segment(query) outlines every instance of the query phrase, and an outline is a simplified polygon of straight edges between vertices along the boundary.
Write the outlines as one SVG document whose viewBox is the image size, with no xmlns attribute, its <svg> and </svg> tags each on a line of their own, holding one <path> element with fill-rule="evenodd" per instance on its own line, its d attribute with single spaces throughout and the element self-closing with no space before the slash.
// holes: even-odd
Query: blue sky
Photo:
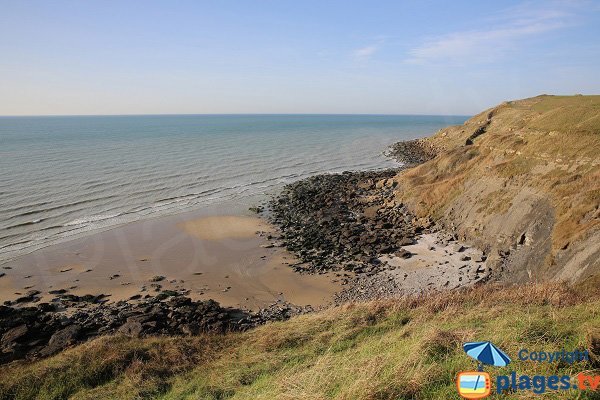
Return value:
<svg viewBox="0 0 600 400">
<path fill-rule="evenodd" d="M 548 94 L 600 94 L 600 2 L 596 1 L 314 1 L 227 1 L 0 1 L 0 115 L 204 113 L 371 113 L 394 114 L 473 114 L 505 100 Z"/>
</svg>

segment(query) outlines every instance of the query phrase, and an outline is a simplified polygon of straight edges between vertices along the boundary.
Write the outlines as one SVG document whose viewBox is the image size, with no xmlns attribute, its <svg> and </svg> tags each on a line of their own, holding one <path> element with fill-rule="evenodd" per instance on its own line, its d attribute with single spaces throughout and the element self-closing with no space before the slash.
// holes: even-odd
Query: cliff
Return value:
<svg viewBox="0 0 600 400">
<path fill-rule="evenodd" d="M 417 216 L 431 219 L 449 228 L 460 237 L 470 241 L 488 252 L 490 264 L 499 279 L 517 282 L 555 280 L 565 280 L 575 283 L 594 284 L 600 278 L 600 96 L 543 96 L 507 102 L 478 114 L 461 125 L 445 128 L 421 142 L 428 148 L 436 149 L 436 157 L 418 166 L 401 172 L 393 179 L 397 183 L 395 196 L 396 202 L 406 204 Z"/>
</svg>

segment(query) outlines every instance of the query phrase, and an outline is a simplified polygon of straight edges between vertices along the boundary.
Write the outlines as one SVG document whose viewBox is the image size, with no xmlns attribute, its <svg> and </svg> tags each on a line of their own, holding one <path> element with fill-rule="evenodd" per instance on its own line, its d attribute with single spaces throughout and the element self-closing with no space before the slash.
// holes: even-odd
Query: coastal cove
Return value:
<svg viewBox="0 0 600 400">
<path fill-rule="evenodd" d="M 600 44 L 600 0 L 512 0 L 504 2 L 385 1 L 33 1 L 4 1 L 0 20 L 0 400 L 394 400 L 507 399 L 600 400 Z"/>
<path fill-rule="evenodd" d="M 551 328 L 554 346 L 564 345 L 563 338 L 570 337 L 599 357 L 597 314 L 581 312 L 597 302 L 599 269 L 597 258 L 600 220 L 597 184 L 598 165 L 597 106 L 600 97 L 570 98 L 543 96 L 502 104 L 473 117 L 461 125 L 444 128 L 431 137 L 397 142 L 384 152 L 395 161 L 394 168 L 317 174 L 292 182 L 249 206 L 223 203 L 195 211 L 137 222 L 42 249 L 19 258 L 14 268 L 4 265 L 0 281 L 3 292 L 13 292 L 0 308 L 0 371 L 26 365 L 39 365 L 87 355 L 90 348 L 109 341 L 130 350 L 153 343 L 175 352 L 169 339 L 185 345 L 176 355 L 207 341 L 203 351 L 192 350 L 194 356 L 250 340 L 270 369 L 273 352 L 282 351 L 284 360 L 314 340 L 317 350 L 306 369 L 333 355 L 356 357 L 354 349 L 369 343 L 386 348 L 384 354 L 399 356 L 379 336 L 392 334 L 401 351 L 458 357 L 461 342 L 495 334 L 504 342 L 539 343 Z M 573 131 L 554 122 L 552 134 L 539 134 L 546 117 L 567 117 L 572 113 L 565 103 L 587 117 L 577 128 L 578 142 L 555 141 L 554 135 L 570 136 Z M 553 327 L 555 311 L 572 307 L 580 318 L 576 339 L 571 326 Z M 455 374 L 456 365 L 439 364 L 438 356 L 428 359 L 432 367 L 443 365 L 448 376 Z M 488 326 L 482 326 L 481 309 L 493 314 Z M 507 188 L 499 205 L 497 192 L 487 186 Z M 235 379 L 234 390 L 245 390 L 247 381 Z M 558 156 L 538 151 L 555 145 Z M 391 363 L 408 369 L 405 356 Z M 20 384 L 7 383 L 11 390 L 29 390 Z M 556 192 L 569 199 L 566 206 L 557 200 Z M 474 216 L 488 224 L 472 226 Z M 565 230 L 565 222 L 578 225 L 578 229 Z M 575 269 L 569 283 L 560 278 Z M 232 365 L 229 350 L 221 362 Z M 281 373 L 288 376 L 290 366 L 284 362 Z M 524 314 L 517 320 L 511 318 L 515 309 Z M 590 368 L 598 368 L 597 358 L 590 358 Z M 508 143 L 520 149 L 500 148 Z M 203 381 L 206 371 L 195 372 Z M 499 304 L 507 310 L 497 315 Z"/>
<path fill-rule="evenodd" d="M 428 135 L 450 124 L 463 123 L 466 117 L 444 116 L 324 115 L 152 115 L 144 116 L 36 117 L 0 117 L 0 265 L 9 265 L 10 260 L 52 244 L 61 243 L 132 222 L 197 210 L 216 204 L 229 204 L 247 209 L 279 190 L 284 184 L 321 173 L 390 168 L 397 164 L 381 154 L 393 142 Z"/>
<path fill-rule="evenodd" d="M 72 241 L 47 247 L 17 259 L 15 268 L 3 266 L 2 293 L 8 296 L 0 310 L 0 326 L 4 326 L 0 364 L 20 359 L 50 356 L 74 344 L 111 334 L 139 337 L 244 331 L 260 325 L 357 301 L 384 299 L 469 287 L 489 280 L 491 273 L 485 266 L 486 256 L 430 224 L 417 221 L 407 208 L 388 205 L 393 187 L 391 179 L 403 168 L 318 175 L 285 186 L 282 192 L 250 210 L 221 205 L 197 211 L 133 223 Z M 401 153 L 391 148 L 389 155 L 408 167 L 431 158 L 420 140 L 404 143 Z M 347 233 L 361 231 L 360 237 Z M 338 231 L 344 225 L 346 234 Z"/>
</svg>

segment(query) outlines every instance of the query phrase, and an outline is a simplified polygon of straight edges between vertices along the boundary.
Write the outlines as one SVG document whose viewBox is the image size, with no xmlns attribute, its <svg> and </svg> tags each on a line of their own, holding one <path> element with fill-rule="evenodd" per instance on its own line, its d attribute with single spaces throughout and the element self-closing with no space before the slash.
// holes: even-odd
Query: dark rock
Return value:
<svg viewBox="0 0 600 400">
<path fill-rule="evenodd" d="M 37 297 L 37 294 L 39 294 L 39 291 L 29 291 L 28 293 L 23 296 L 19 297 L 14 301 L 17 303 L 23 303 L 34 302 L 39 301 L 39 297 Z"/>
<path fill-rule="evenodd" d="M 280 320 L 311 310 L 282 303 L 277 303 L 256 313 L 223 307 L 213 300 L 195 301 L 174 291 L 163 300 L 158 296 L 135 302 L 122 301 L 110 303 L 100 302 L 85 302 L 80 299 L 96 299 L 104 296 L 91 295 L 77 296 L 65 294 L 71 301 L 60 299 L 60 306 L 46 303 L 42 303 L 35 307 L 26 307 L 0 306 L 0 364 L 25 357 L 47 356 L 55 353 L 69 346 L 101 335 L 118 333 L 133 336 L 164 335 L 188 335 L 203 332 L 222 332 L 245 330 L 270 320 Z"/>
<path fill-rule="evenodd" d="M 263 212 L 264 211 L 264 207 L 262 206 L 251 206 L 250 208 L 249 206 L 249 211 L 251 211 L 257 214 L 259 214 Z"/>
<path fill-rule="evenodd" d="M 395 253 L 395 256 L 398 257 L 406 259 L 410 258 L 414 255 L 412 253 L 404 249 L 400 249 L 399 251 Z"/>
<path fill-rule="evenodd" d="M 28 327 L 24 324 L 22 324 L 10 329 L 3 334 L 0 340 L 0 347 L 4 349 L 4 348 L 8 348 L 12 346 L 12 344 L 21 338 L 27 335 L 29 331 Z"/>
<path fill-rule="evenodd" d="M 421 139 L 416 139 L 414 140 L 398 142 L 388 148 L 386 155 L 395 159 L 399 162 L 404 164 L 407 166 L 411 166 L 428 161 L 436 156 L 437 152 L 435 148 L 425 140 Z"/>
<path fill-rule="evenodd" d="M 133 337 L 138 337 L 142 334 L 143 328 L 142 324 L 140 322 L 136 321 L 130 321 L 132 322 L 127 322 L 120 327 L 117 331 L 118 333 Z"/>
<path fill-rule="evenodd" d="M 391 179 L 399 170 L 391 170 L 368 172 L 347 172 L 340 174 L 330 174 L 315 176 L 287 185 L 280 194 L 269 202 L 271 222 L 281 230 L 280 241 L 287 249 L 295 253 L 303 265 L 293 265 L 294 270 L 305 272 L 320 273 L 325 271 L 342 269 L 362 273 L 374 273 L 385 266 L 376 261 L 379 255 L 393 253 L 400 248 L 399 243 L 412 244 L 418 229 L 411 224 L 413 217 L 402 203 L 394 203 L 393 183 Z"/>
<path fill-rule="evenodd" d="M 45 356 L 53 354 L 70 346 L 77 343 L 81 330 L 81 326 L 76 324 L 67 326 L 63 329 L 59 330 L 53 334 L 48 342 L 48 345 L 42 349 L 41 354 Z"/>
</svg>

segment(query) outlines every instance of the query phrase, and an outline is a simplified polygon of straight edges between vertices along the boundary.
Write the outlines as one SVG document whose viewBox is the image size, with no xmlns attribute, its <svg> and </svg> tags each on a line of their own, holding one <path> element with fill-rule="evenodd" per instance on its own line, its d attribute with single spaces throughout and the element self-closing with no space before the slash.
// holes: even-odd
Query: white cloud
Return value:
<svg viewBox="0 0 600 400">
<path fill-rule="evenodd" d="M 371 45 L 365 47 L 359 48 L 353 51 L 353 55 L 356 59 L 361 60 L 365 60 L 369 59 L 378 51 L 380 46 L 378 45 Z"/>
<path fill-rule="evenodd" d="M 491 27 L 486 29 L 455 32 L 427 39 L 409 51 L 409 57 L 406 61 L 412 63 L 423 64 L 431 62 L 454 61 L 476 62 L 493 60 L 518 44 L 520 40 L 563 28 L 573 24 L 575 15 L 572 10 L 578 5 L 570 1 L 557 3 L 547 2 L 542 4 L 526 3 L 506 10 L 497 15 L 492 21 L 483 21 Z"/>
</svg>

